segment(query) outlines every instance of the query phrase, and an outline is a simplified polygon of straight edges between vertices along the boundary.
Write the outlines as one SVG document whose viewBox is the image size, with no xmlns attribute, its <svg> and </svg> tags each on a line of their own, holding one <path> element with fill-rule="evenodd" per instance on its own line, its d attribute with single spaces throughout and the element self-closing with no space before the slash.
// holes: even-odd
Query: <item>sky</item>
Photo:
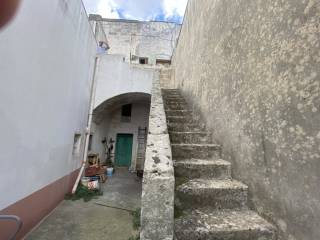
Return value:
<svg viewBox="0 0 320 240">
<path fill-rule="evenodd" d="M 98 14 L 105 18 L 122 19 L 126 19 L 143 20 L 147 21 L 150 20 L 165 21 L 181 23 L 182 21 L 186 6 L 188 0 L 83 0 L 85 6 L 88 13 Z"/>
</svg>

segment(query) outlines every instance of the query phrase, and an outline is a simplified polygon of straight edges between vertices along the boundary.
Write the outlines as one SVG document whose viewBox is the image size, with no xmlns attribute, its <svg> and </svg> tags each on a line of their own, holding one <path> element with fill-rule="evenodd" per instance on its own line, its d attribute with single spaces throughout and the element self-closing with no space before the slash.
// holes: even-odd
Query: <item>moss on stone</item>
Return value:
<svg viewBox="0 0 320 240">
<path fill-rule="evenodd" d="M 174 217 L 175 219 L 180 217 L 183 216 L 183 210 L 175 204 L 174 207 Z"/>
<path fill-rule="evenodd" d="M 181 185 L 187 182 L 189 179 L 185 177 L 175 177 L 175 186 L 176 188 Z"/>
<path fill-rule="evenodd" d="M 140 217 L 141 219 L 141 210 L 142 209 L 138 208 L 133 212 L 132 211 L 133 221 L 133 227 L 136 231 L 137 230 L 140 228 L 141 224 Z"/>
<path fill-rule="evenodd" d="M 135 236 L 131 236 L 128 240 L 140 240 L 140 235 L 139 234 Z"/>
</svg>

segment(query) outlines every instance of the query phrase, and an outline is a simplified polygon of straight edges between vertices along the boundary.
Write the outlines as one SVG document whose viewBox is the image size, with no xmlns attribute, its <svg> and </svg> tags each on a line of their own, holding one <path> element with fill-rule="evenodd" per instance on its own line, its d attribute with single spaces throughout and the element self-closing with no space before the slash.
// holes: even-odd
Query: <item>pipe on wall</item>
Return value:
<svg viewBox="0 0 320 240">
<path fill-rule="evenodd" d="M 92 79 L 91 93 L 90 102 L 90 106 L 89 110 L 88 121 L 85 134 L 85 146 L 83 156 L 83 160 L 82 165 L 81 167 L 75 183 L 72 189 L 72 194 L 74 194 L 75 193 L 80 180 L 82 175 L 87 161 L 88 147 L 89 145 L 90 131 L 92 123 L 92 119 L 94 107 L 96 91 L 96 74 L 97 64 L 99 57 L 97 54 L 95 57 L 94 63 L 94 67 Z"/>
</svg>

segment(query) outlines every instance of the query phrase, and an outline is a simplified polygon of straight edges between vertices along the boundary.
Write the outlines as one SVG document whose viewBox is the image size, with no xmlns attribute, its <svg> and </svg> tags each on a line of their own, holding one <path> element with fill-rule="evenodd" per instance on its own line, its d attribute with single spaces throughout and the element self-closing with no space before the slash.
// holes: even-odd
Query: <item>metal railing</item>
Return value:
<svg viewBox="0 0 320 240">
<path fill-rule="evenodd" d="M 8 240 L 15 240 L 16 238 L 17 233 L 21 230 L 23 223 L 21 219 L 17 216 L 13 215 L 0 215 L 0 222 L 3 221 L 12 221 L 16 222 L 16 228 L 13 234 L 9 236 Z"/>
</svg>

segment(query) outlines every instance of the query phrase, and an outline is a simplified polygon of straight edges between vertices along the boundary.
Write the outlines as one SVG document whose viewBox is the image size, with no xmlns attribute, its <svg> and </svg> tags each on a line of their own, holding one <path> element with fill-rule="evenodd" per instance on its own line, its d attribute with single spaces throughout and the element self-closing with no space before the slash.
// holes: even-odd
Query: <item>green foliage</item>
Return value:
<svg viewBox="0 0 320 240">
<path fill-rule="evenodd" d="M 137 230 L 140 228 L 141 224 L 140 220 L 141 214 L 141 210 L 142 209 L 138 208 L 133 212 L 132 211 L 133 221 L 133 227 L 136 231 Z"/>
<path fill-rule="evenodd" d="M 138 208 L 136 210 L 131 213 L 133 217 L 133 227 L 135 230 L 139 230 L 141 226 L 140 217 L 141 219 L 141 210 L 142 209 Z M 132 236 L 127 240 L 140 240 L 140 234 L 134 236 Z"/>
<path fill-rule="evenodd" d="M 140 235 L 135 235 L 137 236 L 132 236 L 127 240 L 140 240 Z"/>
<path fill-rule="evenodd" d="M 181 185 L 187 182 L 189 179 L 184 177 L 176 177 L 175 180 L 175 186 L 176 188 Z"/>
<path fill-rule="evenodd" d="M 65 200 L 71 200 L 73 201 L 78 200 L 82 198 L 85 202 L 87 202 L 96 197 L 99 196 L 103 195 L 103 192 L 100 190 L 90 190 L 86 187 L 79 183 L 79 184 L 75 193 L 76 194 L 68 194 L 65 196 Z"/>
</svg>

